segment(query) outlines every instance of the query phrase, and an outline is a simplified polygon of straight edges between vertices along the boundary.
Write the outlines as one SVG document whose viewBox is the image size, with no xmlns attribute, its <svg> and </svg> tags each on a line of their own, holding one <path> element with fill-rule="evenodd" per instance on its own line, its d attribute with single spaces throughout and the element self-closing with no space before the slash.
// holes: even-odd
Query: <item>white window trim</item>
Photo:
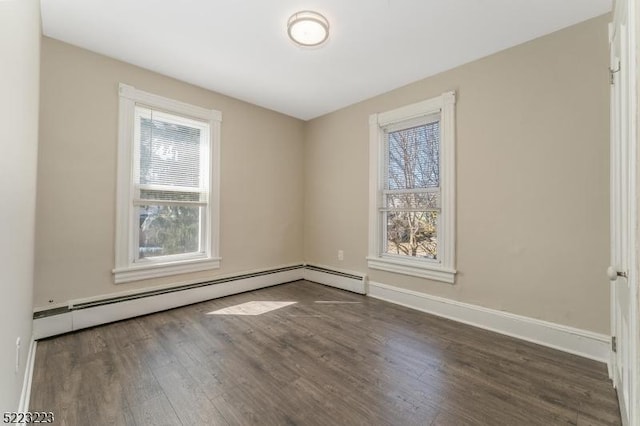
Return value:
<svg viewBox="0 0 640 426">
<path fill-rule="evenodd" d="M 219 205 L 220 183 L 220 131 L 222 114 L 218 111 L 195 106 L 139 90 L 131 86 L 119 83 L 119 122 L 116 213 L 115 258 L 114 283 L 121 283 L 159 277 L 220 268 L 220 259 L 219 254 Z M 134 263 L 135 247 L 132 217 L 132 179 L 134 155 L 134 114 L 136 104 L 145 106 L 194 119 L 208 121 L 210 128 L 210 163 L 209 203 L 207 225 L 206 251 L 186 258 L 180 255 L 169 257 L 156 261 L 150 260 L 143 263 Z"/>
<path fill-rule="evenodd" d="M 369 268 L 376 269 L 451 283 L 455 281 L 455 119 L 455 92 L 451 91 L 434 98 L 385 112 L 370 115 L 369 122 L 370 137 L 369 158 L 369 246 L 367 259 Z M 383 204 L 385 146 L 384 139 L 384 128 L 394 123 L 430 115 L 435 113 L 440 113 L 440 148 L 441 174 L 440 178 L 441 208 L 438 241 L 438 261 L 431 261 L 393 256 L 382 253 L 382 230 L 381 215 L 379 211 Z"/>
</svg>

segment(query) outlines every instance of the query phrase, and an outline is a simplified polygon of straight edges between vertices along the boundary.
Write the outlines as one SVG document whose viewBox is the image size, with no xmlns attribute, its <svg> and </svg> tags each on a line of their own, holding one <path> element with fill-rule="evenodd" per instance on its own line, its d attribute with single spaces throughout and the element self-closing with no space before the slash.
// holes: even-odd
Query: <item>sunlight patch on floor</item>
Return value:
<svg viewBox="0 0 640 426">
<path fill-rule="evenodd" d="M 294 301 L 251 301 L 207 313 L 207 315 L 259 315 L 285 307 L 297 303 Z"/>
</svg>

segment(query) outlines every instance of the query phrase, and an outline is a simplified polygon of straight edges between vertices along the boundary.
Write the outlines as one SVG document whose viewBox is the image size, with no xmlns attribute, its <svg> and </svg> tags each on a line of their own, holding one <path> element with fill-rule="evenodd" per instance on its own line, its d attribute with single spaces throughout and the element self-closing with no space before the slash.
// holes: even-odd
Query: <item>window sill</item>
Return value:
<svg viewBox="0 0 640 426">
<path fill-rule="evenodd" d="M 220 268 L 220 264 L 221 258 L 204 258 L 161 263 L 136 264 L 128 267 L 115 269 L 112 271 L 114 275 L 114 280 L 116 284 L 180 274 Z"/>
<path fill-rule="evenodd" d="M 380 257 L 367 257 L 369 268 L 429 279 L 454 284 L 456 271 L 452 269 L 446 268 L 439 265 L 432 265 L 426 264 L 416 261 L 410 261 Z"/>
</svg>

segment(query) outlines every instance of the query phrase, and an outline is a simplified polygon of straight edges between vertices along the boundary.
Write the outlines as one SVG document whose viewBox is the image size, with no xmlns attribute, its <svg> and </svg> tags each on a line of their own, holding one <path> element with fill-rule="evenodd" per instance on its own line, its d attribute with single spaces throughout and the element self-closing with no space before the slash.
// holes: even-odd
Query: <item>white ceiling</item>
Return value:
<svg viewBox="0 0 640 426">
<path fill-rule="evenodd" d="M 45 35 L 215 91 L 305 120 L 313 118 L 423 78 L 599 15 L 611 10 L 610 0 L 174 0 L 41 0 L 43 29 Z M 286 36 L 286 21 L 292 13 L 307 9 L 318 11 L 327 17 L 331 26 L 330 40 L 322 48 L 306 49 L 295 46 Z"/>
</svg>

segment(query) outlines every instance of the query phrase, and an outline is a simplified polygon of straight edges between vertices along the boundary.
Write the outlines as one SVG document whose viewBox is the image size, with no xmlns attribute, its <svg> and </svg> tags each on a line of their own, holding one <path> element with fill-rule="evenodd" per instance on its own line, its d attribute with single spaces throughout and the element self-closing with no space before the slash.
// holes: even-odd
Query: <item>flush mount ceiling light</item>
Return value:
<svg viewBox="0 0 640 426">
<path fill-rule="evenodd" d="M 311 11 L 301 11 L 292 15 L 289 19 L 287 24 L 288 34 L 291 39 L 297 44 L 301 46 L 308 47 L 318 46 L 327 40 L 329 33 L 329 23 L 327 19 L 319 13 Z"/>
</svg>

